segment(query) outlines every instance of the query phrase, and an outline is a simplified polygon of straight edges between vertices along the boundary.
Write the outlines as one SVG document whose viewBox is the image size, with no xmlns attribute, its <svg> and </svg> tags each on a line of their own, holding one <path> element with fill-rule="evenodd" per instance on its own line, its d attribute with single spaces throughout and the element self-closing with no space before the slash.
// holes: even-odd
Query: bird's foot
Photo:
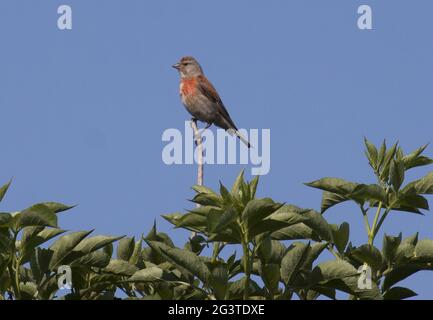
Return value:
<svg viewBox="0 0 433 320">
<path fill-rule="evenodd" d="M 198 125 L 197 123 L 198 119 L 194 117 L 192 117 L 190 121 L 191 121 L 191 126 L 193 130 L 194 138 L 194 143 L 196 147 L 198 144 L 198 138 L 200 133 L 199 133 L 198 129 Z"/>
</svg>

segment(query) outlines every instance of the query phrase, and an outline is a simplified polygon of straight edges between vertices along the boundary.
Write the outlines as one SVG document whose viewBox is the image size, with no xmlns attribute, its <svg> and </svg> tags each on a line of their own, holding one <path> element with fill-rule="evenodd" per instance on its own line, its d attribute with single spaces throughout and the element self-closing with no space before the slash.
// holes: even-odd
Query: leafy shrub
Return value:
<svg viewBox="0 0 433 320">
<path fill-rule="evenodd" d="M 168 235 L 157 231 L 155 224 L 149 233 L 136 241 L 133 237 L 91 236 L 92 231 L 67 232 L 57 227 L 58 214 L 72 208 L 58 203 L 40 203 L 19 212 L 0 213 L 0 299 L 113 299 L 122 292 L 122 296 L 131 299 L 290 299 L 295 296 L 300 299 L 313 300 L 322 296 L 335 299 L 337 290 L 348 293 L 350 299 L 403 299 L 417 295 L 411 289 L 396 286 L 398 282 L 421 270 L 432 270 L 433 254 L 433 240 L 418 240 L 418 234 L 403 239 L 401 233 L 397 236 L 385 235 L 381 250 L 374 245 L 375 239 L 386 218 L 395 210 L 418 214 L 429 209 L 425 195 L 433 193 L 433 171 L 420 179 L 405 184 L 405 173 L 412 168 L 432 164 L 433 160 L 422 155 L 426 147 L 422 147 L 407 155 L 395 144 L 389 149 L 384 142 L 379 148 L 365 140 L 368 161 L 377 179 L 377 184 L 354 183 L 337 178 L 325 178 L 306 184 L 311 187 L 323 190 L 321 212 L 276 202 L 270 198 L 256 198 L 258 177 L 247 183 L 241 171 L 230 191 L 221 183 L 219 193 L 203 186 L 193 186 L 196 194 L 192 201 L 201 206 L 184 213 L 176 213 L 162 216 L 177 228 L 189 229 L 193 234 L 183 248 L 176 247 Z M 358 247 L 351 245 L 349 224 L 344 222 L 340 225 L 329 224 L 322 215 L 340 202 L 352 201 L 364 218 L 368 242 Z M 63 265 L 71 266 L 73 287 L 69 294 L 59 296 L 57 269 Z M 359 287 L 360 268 L 367 264 L 372 270 L 372 288 Z M 315 262 L 324 250 L 331 252 L 336 259 L 319 263 Z M 212 254 L 208 257 L 202 254 L 206 246 L 213 246 Z M 0 202 L 8 189 L 9 183 L 0 188 Z M 236 248 L 241 248 L 241 257 L 236 254 Z"/>
</svg>

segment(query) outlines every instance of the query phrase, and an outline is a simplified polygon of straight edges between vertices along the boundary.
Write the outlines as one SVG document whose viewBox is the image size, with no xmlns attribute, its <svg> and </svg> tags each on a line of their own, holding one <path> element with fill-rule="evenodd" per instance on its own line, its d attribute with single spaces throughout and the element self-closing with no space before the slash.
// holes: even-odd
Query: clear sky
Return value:
<svg viewBox="0 0 433 320">
<path fill-rule="evenodd" d="M 185 120 L 190 118 L 179 101 L 177 72 L 170 67 L 183 55 L 193 55 L 201 62 L 206 74 L 218 89 L 232 117 L 240 128 L 271 128 L 271 172 L 261 179 L 259 196 L 272 196 L 275 200 L 320 210 L 321 193 L 302 184 L 325 176 L 335 176 L 359 182 L 375 182 L 363 153 L 363 135 L 375 142 L 399 140 L 406 152 L 432 140 L 433 85 L 433 2 L 429 0 L 362 1 L 336 0 L 213 1 L 69 0 L 1 0 L 0 5 L 0 134 L 1 138 L 0 179 L 3 183 L 14 176 L 13 186 L 1 205 L 1 211 L 22 209 L 33 203 L 50 200 L 80 205 L 61 216 L 60 226 L 73 230 L 96 228 L 98 233 L 118 235 L 147 233 L 156 218 L 160 230 L 172 229 L 159 215 L 191 208 L 192 189 L 196 176 L 196 167 L 192 165 L 166 166 L 161 159 L 163 131 L 168 128 L 183 128 Z M 384 225 L 387 234 L 408 236 L 420 230 L 420 238 L 433 238 L 433 212 L 423 216 L 401 213 L 393 213 Z M 361 216 L 355 206 L 342 205 L 325 213 L 331 223 L 351 222 L 351 239 L 356 246 L 366 242 Z M 230 185 L 243 165 L 215 165 L 205 167 L 205 184 L 217 188 L 219 180 Z M 402 283 L 415 290 L 421 298 L 433 298 L 433 273 L 422 272 Z M 362 31 L 357 28 L 357 7 L 368 3 L 373 9 L 373 31 Z M 57 28 L 57 6 L 69 4 L 73 11 L 73 30 L 61 31 Z M 183 243 L 187 234 L 178 230 L 170 233 L 178 244 Z M 410 177 L 419 177 L 430 169 L 414 170 Z M 426 154 L 433 155 L 433 145 Z M 381 245 L 382 234 L 376 244 Z"/>
</svg>

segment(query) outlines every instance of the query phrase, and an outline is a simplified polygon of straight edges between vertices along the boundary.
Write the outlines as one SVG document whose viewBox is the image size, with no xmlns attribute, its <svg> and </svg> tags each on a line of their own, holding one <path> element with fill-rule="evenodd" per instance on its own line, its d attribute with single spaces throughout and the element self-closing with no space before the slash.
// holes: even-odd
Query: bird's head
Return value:
<svg viewBox="0 0 433 320">
<path fill-rule="evenodd" d="M 172 66 L 174 68 L 178 70 L 182 78 L 198 76 L 203 74 L 202 68 L 195 58 L 190 56 L 186 56 L 186 57 L 181 58 L 181 60 L 177 63 Z"/>
</svg>

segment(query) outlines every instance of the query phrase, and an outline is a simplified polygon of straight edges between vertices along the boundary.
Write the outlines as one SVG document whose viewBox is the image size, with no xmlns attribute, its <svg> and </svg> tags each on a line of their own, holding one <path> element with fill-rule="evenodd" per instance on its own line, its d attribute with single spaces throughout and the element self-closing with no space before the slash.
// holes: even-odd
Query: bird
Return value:
<svg viewBox="0 0 433 320">
<path fill-rule="evenodd" d="M 235 135 L 250 149 L 251 143 L 244 137 L 240 133 L 230 116 L 217 91 L 210 81 L 206 77 L 201 66 L 195 58 L 191 56 L 186 56 L 181 58 L 179 62 L 171 66 L 178 70 L 180 75 L 180 82 L 179 91 L 182 103 L 192 116 L 192 121 L 198 120 L 207 124 L 204 129 L 208 128 L 213 124 L 225 130 L 230 134 Z"/>
</svg>

